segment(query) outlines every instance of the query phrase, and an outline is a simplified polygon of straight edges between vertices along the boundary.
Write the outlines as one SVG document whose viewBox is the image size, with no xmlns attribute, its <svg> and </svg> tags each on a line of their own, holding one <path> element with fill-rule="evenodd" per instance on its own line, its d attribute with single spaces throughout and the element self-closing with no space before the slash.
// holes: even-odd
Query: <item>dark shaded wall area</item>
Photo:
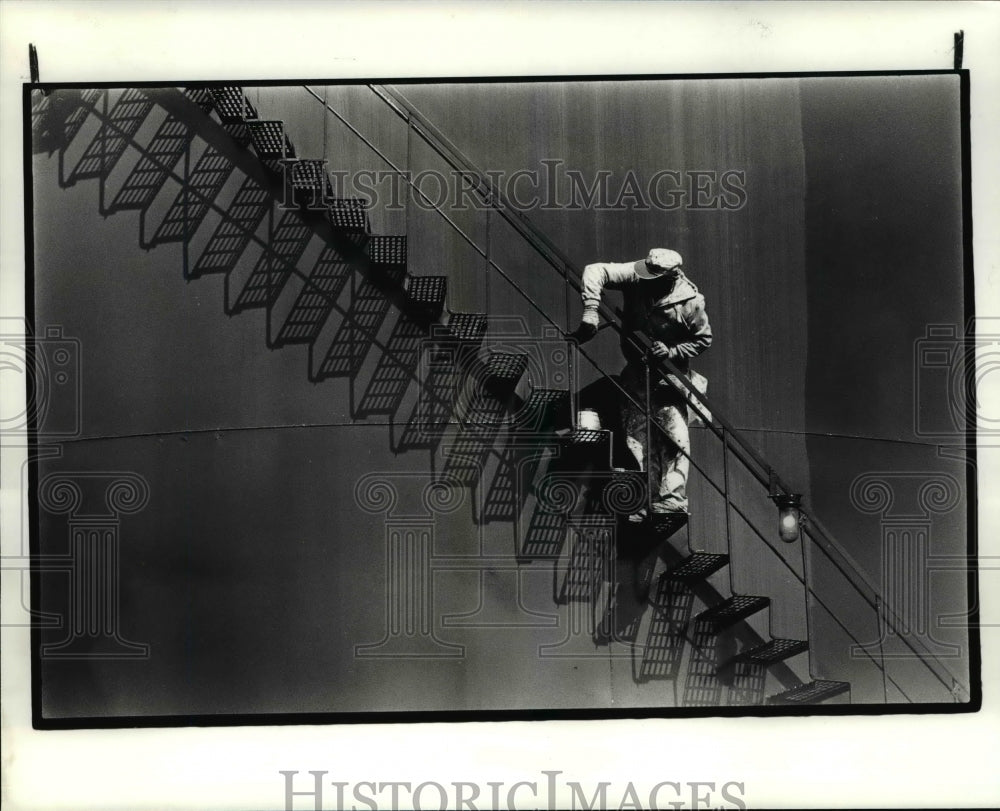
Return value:
<svg viewBox="0 0 1000 811">
<path fill-rule="evenodd" d="M 805 406 L 812 503 L 816 512 L 877 583 L 900 562 L 882 559 L 880 531 L 906 513 L 929 520 L 930 555 L 964 555 L 966 547 L 967 471 L 961 450 L 944 459 L 937 445 L 961 445 L 960 423 L 953 418 L 957 403 L 949 390 L 949 371 L 920 365 L 918 351 L 930 325 L 951 325 L 960 336 L 964 330 L 965 298 L 973 293 L 964 286 L 959 80 L 956 76 L 803 79 L 800 84 L 802 132 L 806 170 L 805 222 L 809 335 Z M 932 625 L 943 613 L 963 614 L 967 606 L 963 573 L 935 573 L 931 581 L 928 610 Z M 862 511 L 850 496 L 853 481 L 866 475 L 885 481 L 897 502 L 881 510 Z M 941 513 L 919 503 L 914 487 L 943 480 L 959 487 L 959 502 Z M 933 634 L 967 652 L 967 637 L 962 630 L 933 628 Z"/>
<path fill-rule="evenodd" d="M 963 274 L 958 77 L 806 79 L 801 82 L 802 130 L 806 161 L 806 238 L 810 335 L 806 406 L 810 431 L 909 441 L 924 441 L 916 432 L 912 416 L 915 390 L 913 375 L 914 346 L 929 324 L 960 324 L 963 316 Z M 945 409 L 945 398 L 921 405 Z M 844 397 L 850 391 L 862 396 Z"/>
</svg>

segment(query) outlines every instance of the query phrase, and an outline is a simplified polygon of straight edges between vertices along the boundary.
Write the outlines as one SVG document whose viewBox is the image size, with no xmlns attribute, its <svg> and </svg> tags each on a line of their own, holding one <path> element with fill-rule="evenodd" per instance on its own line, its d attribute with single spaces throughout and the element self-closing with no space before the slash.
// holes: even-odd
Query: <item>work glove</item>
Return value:
<svg viewBox="0 0 1000 811">
<path fill-rule="evenodd" d="M 650 351 L 653 356 L 657 358 L 673 358 L 674 353 L 670 347 L 660 341 L 656 341 L 652 343 Z"/>
<path fill-rule="evenodd" d="M 580 344 L 586 343 L 595 337 L 598 331 L 597 327 L 587 322 L 582 321 L 574 332 L 570 333 L 569 337 L 575 340 Z"/>
<path fill-rule="evenodd" d="M 598 314 L 596 306 L 585 306 L 580 325 L 569 337 L 575 339 L 578 343 L 583 344 L 595 337 L 598 331 Z"/>
</svg>

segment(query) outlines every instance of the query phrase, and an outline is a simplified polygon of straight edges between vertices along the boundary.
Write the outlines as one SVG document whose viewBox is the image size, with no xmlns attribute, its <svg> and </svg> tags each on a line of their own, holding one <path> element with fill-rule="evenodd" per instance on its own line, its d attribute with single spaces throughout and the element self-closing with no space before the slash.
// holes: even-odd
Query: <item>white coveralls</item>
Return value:
<svg viewBox="0 0 1000 811">
<path fill-rule="evenodd" d="M 689 373 L 689 361 L 711 345 L 712 333 L 705 307 L 705 298 L 681 270 L 653 279 L 642 279 L 635 270 L 644 261 L 624 263 L 595 263 L 586 266 L 582 277 L 584 312 L 594 314 L 605 288 L 622 289 L 624 299 L 622 350 L 627 362 L 621 376 L 623 387 L 638 404 L 646 404 L 644 352 L 629 339 L 632 332 L 643 332 L 653 341 L 661 341 L 667 348 L 667 355 L 684 375 Z M 651 419 L 662 431 L 654 427 L 650 453 L 650 474 L 654 483 L 651 505 L 653 513 L 687 512 L 686 484 L 688 475 L 690 446 L 688 430 L 687 399 L 669 383 L 654 358 L 651 380 Z M 622 418 L 627 444 L 642 470 L 646 470 L 646 416 L 625 396 L 622 407 Z"/>
</svg>

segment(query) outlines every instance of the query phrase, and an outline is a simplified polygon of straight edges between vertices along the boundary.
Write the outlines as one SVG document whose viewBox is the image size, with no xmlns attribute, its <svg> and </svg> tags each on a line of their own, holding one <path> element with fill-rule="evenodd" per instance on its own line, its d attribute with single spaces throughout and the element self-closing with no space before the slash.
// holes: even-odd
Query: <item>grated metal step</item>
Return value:
<svg viewBox="0 0 1000 811">
<path fill-rule="evenodd" d="M 571 467 L 578 466 L 582 469 L 612 470 L 612 432 L 608 430 L 580 429 L 578 428 L 555 433 L 562 447 L 559 463 Z"/>
<path fill-rule="evenodd" d="M 736 595 L 696 616 L 695 620 L 709 626 L 714 633 L 725 629 L 765 608 L 770 605 L 770 598 L 761 596 Z"/>
<path fill-rule="evenodd" d="M 846 682 L 825 680 L 815 680 L 806 684 L 800 685 L 777 695 L 771 696 L 767 699 L 767 704 L 789 706 L 818 704 L 850 691 L 850 684 Z"/>
<path fill-rule="evenodd" d="M 486 314 L 457 312 L 452 313 L 446 326 L 447 332 L 452 338 L 459 341 L 478 344 L 484 337 L 487 324 Z"/>
<path fill-rule="evenodd" d="M 568 390 L 558 389 L 533 388 L 517 414 L 517 425 L 519 431 L 539 431 L 564 426 L 570 422 L 569 405 L 570 399 Z"/>
<path fill-rule="evenodd" d="M 660 541 L 665 540 L 685 526 L 688 522 L 690 515 L 686 512 L 680 512 L 663 514 L 654 512 L 651 517 L 650 528 L 652 535 Z"/>
<path fill-rule="evenodd" d="M 288 173 L 288 180 L 296 202 L 302 205 L 318 207 L 330 196 L 332 190 L 329 179 L 325 171 L 325 161 L 321 159 L 299 159 L 285 165 Z"/>
<path fill-rule="evenodd" d="M 257 119 L 257 111 L 246 97 L 240 87 L 208 88 L 215 103 L 216 113 L 224 130 L 244 148 L 250 144 L 250 134 L 246 124 L 247 119 Z"/>
<path fill-rule="evenodd" d="M 408 278 L 407 298 L 415 314 L 433 321 L 439 319 L 443 311 L 447 292 L 447 276 L 423 276 Z"/>
<path fill-rule="evenodd" d="M 216 112 L 220 120 L 224 124 L 244 123 L 247 118 L 257 118 L 256 111 L 244 94 L 240 87 L 227 87 L 207 88 L 214 102 Z"/>
<path fill-rule="evenodd" d="M 809 646 L 807 641 L 777 638 L 744 652 L 735 657 L 734 661 L 767 666 L 782 661 L 807 650 Z"/>
<path fill-rule="evenodd" d="M 407 262 L 407 237 L 403 235 L 391 235 L 387 236 L 374 236 L 370 238 L 367 247 L 367 251 L 371 265 L 378 268 L 395 267 L 405 267 Z"/>
<path fill-rule="evenodd" d="M 485 382 L 493 389 L 500 389 L 508 391 L 514 386 L 523 374 L 527 367 L 528 357 L 525 353 L 496 351 L 491 353 L 485 365 Z"/>
<path fill-rule="evenodd" d="M 282 159 L 295 158 L 295 152 L 291 143 L 285 135 L 283 122 L 279 120 L 249 120 L 245 123 L 248 129 L 252 145 L 262 164 L 274 173 L 281 173 L 284 168 L 281 163 Z"/>
<path fill-rule="evenodd" d="M 588 445 L 597 444 L 610 440 L 610 431 L 605 430 L 585 429 L 574 429 L 563 436 L 563 440 L 567 445 Z"/>
<path fill-rule="evenodd" d="M 332 227 L 345 236 L 354 244 L 363 248 L 370 236 L 370 225 L 367 212 L 367 204 L 365 200 L 358 198 L 337 198 L 328 201 L 328 218 Z"/>
<path fill-rule="evenodd" d="M 561 404 L 569 400 L 569 394 L 568 390 L 562 389 L 551 389 L 537 388 L 532 390 L 526 402 L 527 407 L 535 408 L 548 407 L 554 404 Z"/>
<path fill-rule="evenodd" d="M 251 135 L 253 147 L 261 158 L 276 158 L 285 157 L 285 146 L 286 142 L 282 120 L 252 120 L 247 123 Z"/>
<path fill-rule="evenodd" d="M 698 552 L 691 555 L 679 564 L 668 571 L 664 576 L 668 579 L 687 584 L 703 580 L 728 565 L 729 561 L 729 555 Z"/>
</svg>

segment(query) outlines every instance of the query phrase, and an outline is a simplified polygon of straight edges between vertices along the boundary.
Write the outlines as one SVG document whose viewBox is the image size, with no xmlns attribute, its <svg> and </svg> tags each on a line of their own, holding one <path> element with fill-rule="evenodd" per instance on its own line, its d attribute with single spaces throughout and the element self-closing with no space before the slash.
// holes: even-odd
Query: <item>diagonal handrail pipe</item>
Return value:
<svg viewBox="0 0 1000 811">
<path fill-rule="evenodd" d="M 556 245 L 522 212 L 511 206 L 505 195 L 467 156 L 394 87 L 371 84 L 368 88 L 411 127 L 437 152 L 467 179 L 475 183 L 474 190 L 495 210 L 578 292 L 582 291 L 581 275 L 571 258 Z M 660 362 L 675 380 L 688 390 L 684 394 L 708 408 L 714 419 L 708 426 L 721 439 L 727 433 L 736 446 L 731 446 L 734 454 L 757 480 L 771 492 L 791 493 L 792 489 L 779 477 L 776 471 L 690 382 L 669 359 L 661 358 Z M 814 515 L 802 509 L 802 529 L 849 582 L 852 587 L 872 609 L 886 613 L 898 623 L 902 620 L 892 607 L 887 605 L 879 589 L 854 559 L 832 536 Z M 899 637 L 948 690 L 958 683 L 968 694 L 968 686 L 918 638 Z M 608 324 L 621 335 L 626 334 L 615 313 L 602 302 L 600 309 Z M 647 351 L 652 343 L 646 335 L 630 333 L 629 338 Z M 927 660 L 932 660 L 952 679 L 950 684 Z M 819 599 L 813 589 L 805 583 L 810 595 Z"/>
</svg>

